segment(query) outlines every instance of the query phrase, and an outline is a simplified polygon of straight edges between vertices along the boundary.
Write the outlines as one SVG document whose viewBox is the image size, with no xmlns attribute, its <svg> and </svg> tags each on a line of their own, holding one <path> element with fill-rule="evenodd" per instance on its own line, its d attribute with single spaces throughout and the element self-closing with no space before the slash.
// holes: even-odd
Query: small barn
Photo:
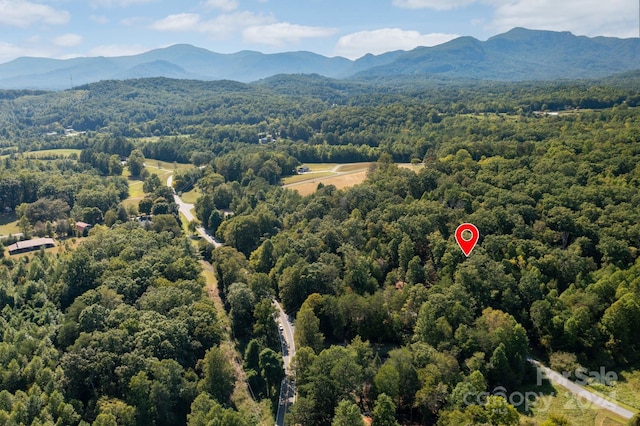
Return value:
<svg viewBox="0 0 640 426">
<path fill-rule="evenodd" d="M 79 222 L 76 222 L 76 229 L 78 236 L 85 237 L 87 236 L 89 231 L 93 226 L 93 225 L 81 221 L 77 221 Z"/>
</svg>

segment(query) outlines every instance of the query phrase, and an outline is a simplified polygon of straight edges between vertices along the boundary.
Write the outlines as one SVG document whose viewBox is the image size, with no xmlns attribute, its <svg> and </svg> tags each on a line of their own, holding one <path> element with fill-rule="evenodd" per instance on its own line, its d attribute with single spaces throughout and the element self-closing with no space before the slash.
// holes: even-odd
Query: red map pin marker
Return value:
<svg viewBox="0 0 640 426">
<path fill-rule="evenodd" d="M 468 257 L 471 253 L 475 246 L 479 238 L 479 232 L 476 226 L 470 223 L 464 223 L 459 225 L 455 232 L 455 238 L 459 246 L 464 254 Z M 468 231 L 472 234 L 470 239 L 463 239 L 463 231 Z"/>
</svg>

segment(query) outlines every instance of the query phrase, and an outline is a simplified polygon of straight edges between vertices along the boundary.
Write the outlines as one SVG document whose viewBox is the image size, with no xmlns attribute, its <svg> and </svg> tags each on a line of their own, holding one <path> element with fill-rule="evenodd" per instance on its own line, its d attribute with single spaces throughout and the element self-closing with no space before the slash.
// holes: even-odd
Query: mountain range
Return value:
<svg viewBox="0 0 640 426">
<path fill-rule="evenodd" d="M 377 55 L 368 54 L 356 60 L 339 57 L 327 57 L 309 52 L 293 52 L 266 54 L 253 51 L 243 51 L 231 54 L 220 54 L 190 45 L 179 44 L 131 56 L 111 57 L 87 57 L 62 60 L 58 59 L 23 57 L 0 65 L 0 88 L 61 90 L 84 84 L 105 80 L 120 80 L 151 77 L 202 80 L 233 80 L 241 82 L 251 82 L 279 74 L 306 74 L 313 73 L 332 78 L 356 80 L 385 80 L 397 78 L 426 79 L 440 78 L 451 79 L 506 81 L 547 80 L 597 78 L 640 69 L 640 38 L 628 39 L 576 36 L 568 32 L 556 32 L 516 28 L 483 41 L 470 37 L 460 37 L 435 47 L 419 47 L 409 51 L 395 51 Z"/>
</svg>

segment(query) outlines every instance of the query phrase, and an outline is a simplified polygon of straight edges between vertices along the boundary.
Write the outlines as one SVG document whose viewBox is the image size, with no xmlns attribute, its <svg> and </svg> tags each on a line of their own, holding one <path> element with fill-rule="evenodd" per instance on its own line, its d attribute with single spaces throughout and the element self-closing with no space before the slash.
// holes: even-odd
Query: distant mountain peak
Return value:
<svg viewBox="0 0 640 426">
<path fill-rule="evenodd" d="M 460 37 L 437 46 L 416 48 L 410 51 L 395 51 L 378 55 L 368 54 L 354 61 L 340 57 L 329 58 L 312 52 L 288 52 L 268 54 L 247 50 L 235 53 L 220 54 L 188 44 L 175 44 L 136 55 L 104 58 L 77 58 L 65 60 L 38 58 L 20 58 L 0 65 L 0 88 L 15 89 L 42 89 L 57 90 L 69 88 L 71 74 L 75 86 L 107 79 L 123 79 L 150 76 L 207 80 L 233 80 L 241 82 L 255 81 L 279 74 L 316 74 L 333 78 L 378 78 L 407 76 L 427 79 L 438 76 L 448 79 L 479 79 L 509 81 L 603 77 L 640 68 L 640 40 L 603 37 L 592 38 L 574 35 L 568 31 L 558 32 L 517 27 L 483 41 L 468 36 Z"/>
</svg>

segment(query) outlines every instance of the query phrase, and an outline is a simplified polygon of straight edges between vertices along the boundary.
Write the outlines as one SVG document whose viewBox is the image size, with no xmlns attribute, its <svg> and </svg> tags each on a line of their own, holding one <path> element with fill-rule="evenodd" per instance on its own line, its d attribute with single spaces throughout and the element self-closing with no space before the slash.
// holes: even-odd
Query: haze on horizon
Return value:
<svg viewBox="0 0 640 426">
<path fill-rule="evenodd" d="M 342 56 L 354 60 L 368 53 L 377 54 L 395 50 L 410 50 L 418 46 L 435 46 L 460 36 L 470 36 L 483 40 L 516 27 L 544 30 L 569 31 L 577 35 L 629 38 L 639 36 L 639 3 L 631 0 L 564 0 L 560 2 L 548 0 L 533 2 L 526 0 L 355 0 L 349 2 L 334 0 L 310 0 L 303 2 L 291 0 L 204 0 L 177 2 L 158 0 L 90 0 L 86 2 L 50 0 L 0 0 L 0 27 L 4 30 L 0 39 L 0 64 L 24 56 L 56 58 L 62 59 L 85 56 L 121 56 L 137 54 L 157 48 L 184 43 L 223 53 L 251 50 L 267 53 L 305 50 L 328 56 Z"/>
</svg>

